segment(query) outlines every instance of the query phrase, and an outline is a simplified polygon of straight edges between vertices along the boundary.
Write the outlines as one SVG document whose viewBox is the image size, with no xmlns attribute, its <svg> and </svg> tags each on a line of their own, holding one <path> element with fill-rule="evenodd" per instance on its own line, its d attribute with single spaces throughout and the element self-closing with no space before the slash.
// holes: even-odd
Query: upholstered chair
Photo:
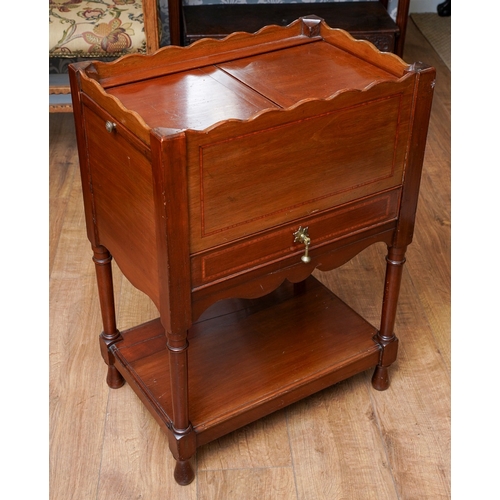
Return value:
<svg viewBox="0 0 500 500">
<path fill-rule="evenodd" d="M 69 83 L 67 73 L 67 66 L 72 62 L 88 59 L 111 60 L 127 54 L 136 53 L 151 53 L 159 49 L 161 36 L 157 0 L 49 0 L 49 67 L 53 69 L 49 73 L 49 111 L 54 112 L 72 112 Z"/>
</svg>

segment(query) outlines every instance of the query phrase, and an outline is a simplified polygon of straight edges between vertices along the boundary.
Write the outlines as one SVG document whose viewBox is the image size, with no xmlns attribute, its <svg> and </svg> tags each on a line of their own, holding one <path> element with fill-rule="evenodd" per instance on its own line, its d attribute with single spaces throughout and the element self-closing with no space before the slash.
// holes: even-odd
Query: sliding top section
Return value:
<svg viewBox="0 0 500 500">
<path fill-rule="evenodd" d="M 290 107 L 307 98 L 318 99 L 325 99 L 342 90 L 362 90 L 374 82 L 389 81 L 396 81 L 397 77 L 386 71 L 348 53 L 343 50 L 324 41 L 309 44 L 290 48 L 286 50 L 275 51 L 255 57 L 245 58 L 219 65 L 219 67 L 280 106 L 284 108 Z"/>
<path fill-rule="evenodd" d="M 398 80 L 396 76 L 319 39 L 316 42 L 209 66 L 109 88 L 107 92 L 119 99 L 125 107 L 138 113 L 150 128 L 157 128 L 204 130 L 221 121 L 234 119 L 247 120 L 265 110 L 290 107 L 306 99 L 327 99 L 342 90 L 362 90 L 375 82 Z"/>
<path fill-rule="evenodd" d="M 149 80 L 108 89 L 108 93 L 118 98 L 125 107 L 138 113 L 150 128 L 155 128 L 204 130 L 216 123 L 231 119 L 246 120 L 263 110 L 277 108 L 272 102 L 216 67 L 210 66 Z"/>
</svg>

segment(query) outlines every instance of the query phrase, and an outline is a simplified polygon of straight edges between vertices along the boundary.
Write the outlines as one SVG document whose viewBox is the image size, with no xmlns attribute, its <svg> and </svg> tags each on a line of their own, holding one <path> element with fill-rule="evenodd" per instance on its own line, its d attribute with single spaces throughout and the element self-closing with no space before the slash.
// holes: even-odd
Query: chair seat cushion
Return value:
<svg viewBox="0 0 500 500">
<path fill-rule="evenodd" d="M 90 57 L 119 56 L 137 52 L 146 53 L 146 45 L 142 4 L 142 0 L 49 0 L 49 57 Z"/>
</svg>

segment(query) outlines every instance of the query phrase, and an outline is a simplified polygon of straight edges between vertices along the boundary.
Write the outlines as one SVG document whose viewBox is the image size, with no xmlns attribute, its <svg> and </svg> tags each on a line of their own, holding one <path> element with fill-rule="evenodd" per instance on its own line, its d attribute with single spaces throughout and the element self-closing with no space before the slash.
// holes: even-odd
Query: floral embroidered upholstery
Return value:
<svg viewBox="0 0 500 500">
<path fill-rule="evenodd" d="M 92 57 L 118 56 L 137 52 L 146 53 L 146 44 L 143 13 L 141 0 L 49 0 L 49 57 Z"/>
</svg>

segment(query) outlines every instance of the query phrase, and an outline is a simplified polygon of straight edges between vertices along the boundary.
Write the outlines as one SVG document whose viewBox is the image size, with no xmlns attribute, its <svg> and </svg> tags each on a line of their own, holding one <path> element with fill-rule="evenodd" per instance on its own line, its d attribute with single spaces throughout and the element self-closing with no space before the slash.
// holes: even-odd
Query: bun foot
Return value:
<svg viewBox="0 0 500 500">
<path fill-rule="evenodd" d="M 113 389 L 117 389 L 123 386 L 125 382 L 124 378 L 122 376 L 116 368 L 112 365 L 108 365 L 108 371 L 106 381 L 109 387 Z"/>
<path fill-rule="evenodd" d="M 174 472 L 174 478 L 178 484 L 183 486 L 191 483 L 194 479 L 194 472 L 191 465 L 189 460 L 184 461 L 178 460 L 175 467 Z"/>
<path fill-rule="evenodd" d="M 374 372 L 372 379 L 372 385 L 374 389 L 381 391 L 388 389 L 389 385 L 389 381 L 388 368 L 383 366 L 377 365 Z"/>
</svg>

